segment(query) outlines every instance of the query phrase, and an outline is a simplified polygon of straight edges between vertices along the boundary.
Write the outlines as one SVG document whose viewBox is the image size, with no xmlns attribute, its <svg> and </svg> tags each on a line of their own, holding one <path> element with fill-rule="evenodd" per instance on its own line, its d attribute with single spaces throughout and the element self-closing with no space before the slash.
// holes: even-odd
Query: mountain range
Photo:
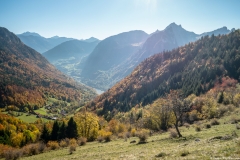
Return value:
<svg viewBox="0 0 240 160">
<path fill-rule="evenodd" d="M 14 34 L 10 32 L 5 28 L 0 27 L 0 107 L 11 106 L 14 108 L 18 108 L 21 110 L 25 107 L 41 106 L 46 105 L 49 98 L 53 98 L 64 101 L 71 102 L 77 101 L 83 103 L 90 100 L 96 95 L 94 91 L 90 88 L 76 82 L 62 73 L 46 60 L 42 55 L 31 48 L 22 43 L 20 39 Z"/>
<path fill-rule="evenodd" d="M 17 35 L 23 43 L 32 48 L 36 50 L 37 52 L 42 53 L 46 52 L 47 51 L 64 42 L 72 40 L 76 40 L 78 39 L 63 37 L 55 36 L 50 38 L 46 38 L 42 36 L 37 33 L 31 32 L 24 32 L 26 33 L 19 34 Z M 89 42 L 100 41 L 96 38 L 92 37 L 91 38 L 84 40 L 80 40 L 82 41 Z"/>
<path fill-rule="evenodd" d="M 139 106 L 144 106 L 151 103 L 158 98 L 163 96 L 171 90 L 182 90 L 184 96 L 187 96 L 191 94 L 199 95 L 208 91 L 216 84 L 220 84 L 223 77 L 229 77 L 239 81 L 240 73 L 240 30 L 236 30 L 228 34 L 215 36 L 214 35 L 201 37 L 200 39 L 195 42 L 189 43 L 181 47 L 176 48 L 170 51 L 164 51 L 147 58 L 143 61 L 126 77 L 107 91 L 99 96 L 93 101 L 86 106 L 96 111 L 101 115 L 110 116 L 115 114 L 119 111 L 122 112 L 129 111 L 132 107 Z"/>
<path fill-rule="evenodd" d="M 136 42 L 133 46 L 133 42 L 128 44 L 129 50 L 120 50 L 123 49 L 116 45 L 115 38 L 110 37 L 104 40 L 96 46 L 95 50 L 89 55 L 86 65 L 81 74 L 80 74 L 82 82 L 88 85 L 102 90 L 106 90 L 131 73 L 134 68 L 141 62 L 145 59 L 159 52 L 171 50 L 197 40 L 201 37 L 207 35 L 211 35 L 226 34 L 231 32 L 225 27 L 221 28 L 211 32 L 207 32 L 199 35 L 192 32 L 186 30 L 180 25 L 174 24 L 176 23 L 172 23 L 161 31 L 157 31 L 149 35 L 145 34 L 142 41 Z M 122 41 L 128 42 L 128 36 L 122 36 Z M 127 32 L 123 34 L 130 34 L 133 32 Z M 122 35 L 120 34 L 112 37 L 116 37 Z M 143 31 L 138 31 L 138 33 L 143 33 Z M 114 45 L 116 49 L 112 49 Z M 133 50 L 129 49 L 131 48 L 136 48 Z"/>
<path fill-rule="evenodd" d="M 45 52 L 54 47 L 66 41 L 73 40 L 73 38 L 60 37 L 56 36 L 49 38 L 42 37 L 42 36 L 37 33 L 31 32 L 24 32 L 26 33 L 19 34 L 17 35 L 23 43 L 30 47 L 34 49 L 38 52 L 41 53 Z"/>
<path fill-rule="evenodd" d="M 117 35 L 111 36 L 101 41 L 93 37 L 86 40 L 69 40 L 54 47 L 43 53 L 46 58 L 60 70 L 64 72 L 64 73 L 89 86 L 105 91 L 125 77 L 130 74 L 137 65 L 145 59 L 153 55 L 164 51 L 168 51 L 173 49 L 195 41 L 206 35 L 212 35 L 227 34 L 231 32 L 225 27 L 223 27 L 210 32 L 199 34 L 185 30 L 182 26 L 172 23 L 163 30 L 148 34 L 143 31 L 139 31 L 139 30 L 121 33 Z M 35 33 L 26 33 L 23 35 L 30 36 L 39 37 L 39 35 Z M 60 37 L 53 37 L 50 39 L 57 39 Z"/>
</svg>

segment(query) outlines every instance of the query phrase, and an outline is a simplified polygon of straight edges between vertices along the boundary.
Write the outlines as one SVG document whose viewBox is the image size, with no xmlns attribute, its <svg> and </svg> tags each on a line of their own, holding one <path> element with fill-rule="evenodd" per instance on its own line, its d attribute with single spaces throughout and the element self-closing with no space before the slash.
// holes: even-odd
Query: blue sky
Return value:
<svg viewBox="0 0 240 160">
<path fill-rule="evenodd" d="M 51 37 L 56 35 L 81 39 L 85 39 L 93 36 L 100 39 L 103 39 L 112 35 L 132 30 L 142 30 L 150 34 L 156 30 L 162 30 L 168 25 L 173 22 L 180 24 L 187 30 L 199 33 L 210 31 L 225 26 L 229 28 L 240 28 L 240 0 L 0 0 L 0 26 L 4 27 L 17 34 L 19 34 L 27 31 L 36 32 L 45 37 Z"/>
</svg>

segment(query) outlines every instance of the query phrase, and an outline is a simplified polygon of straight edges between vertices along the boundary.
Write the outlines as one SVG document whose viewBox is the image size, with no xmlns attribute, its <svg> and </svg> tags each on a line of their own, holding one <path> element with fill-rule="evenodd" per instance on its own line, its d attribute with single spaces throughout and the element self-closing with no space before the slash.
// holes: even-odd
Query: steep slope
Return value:
<svg viewBox="0 0 240 160">
<path fill-rule="evenodd" d="M 120 80 L 125 77 L 132 72 L 132 71 L 140 62 L 154 54 L 164 51 L 171 50 L 178 47 L 194 41 L 196 40 L 197 34 L 187 31 L 180 26 L 182 25 L 178 25 L 174 23 L 171 23 L 171 24 L 161 31 L 157 31 L 152 34 L 151 35 L 146 41 L 143 45 L 141 49 L 136 52 L 130 57 L 125 61 L 115 68 L 112 68 L 111 72 L 113 72 L 116 74 L 112 77 L 114 78 L 116 82 Z"/>
<path fill-rule="evenodd" d="M 26 32 L 25 33 L 17 35 L 21 40 L 23 43 L 39 52 L 40 53 L 46 52 L 48 50 L 66 41 L 73 40 L 73 38 L 60 37 L 56 36 L 55 37 L 47 38 L 43 37 L 36 33 Z"/>
<path fill-rule="evenodd" d="M 74 81 L 63 74 L 59 71 L 53 66 L 40 54 L 34 50 L 27 46 L 22 43 L 18 37 L 4 28 L 0 28 L 0 107 L 12 105 L 21 109 L 26 106 L 41 106 L 45 105 L 48 98 L 52 97 L 66 101 L 70 102 L 72 101 L 76 101 L 84 103 L 94 97 L 95 93 L 89 88 L 83 85 L 78 84 Z"/>
<path fill-rule="evenodd" d="M 169 51 L 157 54 L 150 57 L 145 60 L 136 67 L 131 74 L 115 85 L 106 92 L 99 96 L 92 102 L 88 104 L 88 108 L 97 109 L 99 114 L 106 114 L 110 111 L 127 111 L 132 107 L 139 105 L 145 105 L 169 92 L 170 89 L 181 89 L 186 96 L 192 93 L 198 95 L 207 91 L 213 87 L 214 83 L 224 76 L 228 76 L 239 81 L 240 71 L 240 29 L 227 35 L 215 36 L 206 36 L 202 38 L 194 43 L 190 43 L 182 47 Z"/>
<path fill-rule="evenodd" d="M 131 32 L 127 32 L 112 36 L 100 42 L 89 56 L 86 62 L 86 64 L 81 74 L 83 82 L 91 86 L 93 86 L 97 88 L 100 86 L 101 89 L 107 89 L 110 82 L 111 83 L 112 83 L 111 76 L 112 73 L 108 71 L 114 67 L 118 65 L 129 57 L 139 49 L 141 45 L 146 40 L 148 36 L 149 35 L 142 31 L 129 31 Z"/>
<path fill-rule="evenodd" d="M 152 34 L 151 35 L 146 41 L 143 45 L 143 46 L 139 51 L 135 53 L 124 62 L 115 68 L 113 68 L 109 71 L 115 73 L 113 77 L 116 83 L 118 81 L 130 74 L 137 65 L 145 59 L 155 54 L 160 52 L 172 50 L 173 49 L 195 41 L 203 36 L 210 35 L 215 34 L 213 35 L 226 34 L 230 32 L 226 27 L 225 27 L 215 30 L 211 32 L 207 32 L 200 35 L 198 35 L 192 32 L 190 32 L 186 30 L 180 25 L 174 24 L 176 23 L 171 23 L 171 24 L 161 31 L 157 31 Z"/>
<path fill-rule="evenodd" d="M 46 52 L 43 53 L 43 56 L 51 62 L 56 61 L 62 59 L 68 59 L 72 57 L 76 58 L 80 58 L 87 55 L 91 53 L 98 43 L 98 41 L 88 42 L 77 40 L 69 40 L 71 41 L 64 42 L 57 46 L 51 49 Z"/>
</svg>

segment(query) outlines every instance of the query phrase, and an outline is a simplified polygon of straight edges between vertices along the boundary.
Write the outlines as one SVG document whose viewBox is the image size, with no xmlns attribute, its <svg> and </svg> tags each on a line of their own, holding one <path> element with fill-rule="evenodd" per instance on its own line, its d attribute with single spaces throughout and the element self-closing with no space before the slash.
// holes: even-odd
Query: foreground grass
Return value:
<svg viewBox="0 0 240 160">
<path fill-rule="evenodd" d="M 24 159 L 32 159 L 36 160 L 49 159 L 56 160 L 79 159 L 137 159 L 203 159 L 240 158 L 240 138 L 236 137 L 236 134 L 240 136 L 240 130 L 237 130 L 235 124 L 230 124 L 231 115 L 220 120 L 221 124 L 212 127 L 208 129 L 202 128 L 202 131 L 198 132 L 195 131 L 195 125 L 193 125 L 188 129 L 184 127 L 180 127 L 182 134 L 185 138 L 177 138 L 175 139 L 169 138 L 169 133 L 157 134 L 153 136 L 148 138 L 148 143 L 144 144 L 131 144 L 130 141 L 134 140 L 138 141 L 138 137 L 132 137 L 126 142 L 122 139 L 117 139 L 107 143 L 91 142 L 86 145 L 81 147 L 77 147 L 77 150 L 73 154 L 69 154 L 69 148 L 66 148 L 55 151 L 50 151 L 34 156 L 21 158 Z M 227 140 L 215 139 L 213 137 L 221 136 L 225 136 L 228 135 L 233 138 Z M 205 121 L 198 125 L 202 126 L 210 122 Z M 235 136 L 231 135 L 235 132 Z"/>
</svg>

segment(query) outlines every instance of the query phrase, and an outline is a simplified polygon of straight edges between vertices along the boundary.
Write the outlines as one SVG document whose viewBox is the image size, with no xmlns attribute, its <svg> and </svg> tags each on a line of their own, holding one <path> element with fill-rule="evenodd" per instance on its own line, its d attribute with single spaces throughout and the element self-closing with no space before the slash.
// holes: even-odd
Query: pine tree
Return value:
<svg viewBox="0 0 240 160">
<path fill-rule="evenodd" d="M 60 131 L 59 123 L 56 121 L 54 121 L 53 128 L 51 134 L 51 140 L 59 140 L 59 129 Z"/>
<path fill-rule="evenodd" d="M 68 125 L 66 131 L 66 136 L 69 138 L 77 138 L 78 137 L 77 126 L 76 122 L 74 120 L 72 116 L 68 122 Z"/>
<path fill-rule="evenodd" d="M 60 140 L 66 138 L 66 126 L 65 122 L 63 122 L 60 128 L 59 134 L 59 138 Z"/>
<path fill-rule="evenodd" d="M 50 135 L 48 130 L 46 126 L 46 124 L 44 124 L 42 133 L 40 139 L 46 143 L 48 142 L 49 139 L 50 141 Z"/>
</svg>

